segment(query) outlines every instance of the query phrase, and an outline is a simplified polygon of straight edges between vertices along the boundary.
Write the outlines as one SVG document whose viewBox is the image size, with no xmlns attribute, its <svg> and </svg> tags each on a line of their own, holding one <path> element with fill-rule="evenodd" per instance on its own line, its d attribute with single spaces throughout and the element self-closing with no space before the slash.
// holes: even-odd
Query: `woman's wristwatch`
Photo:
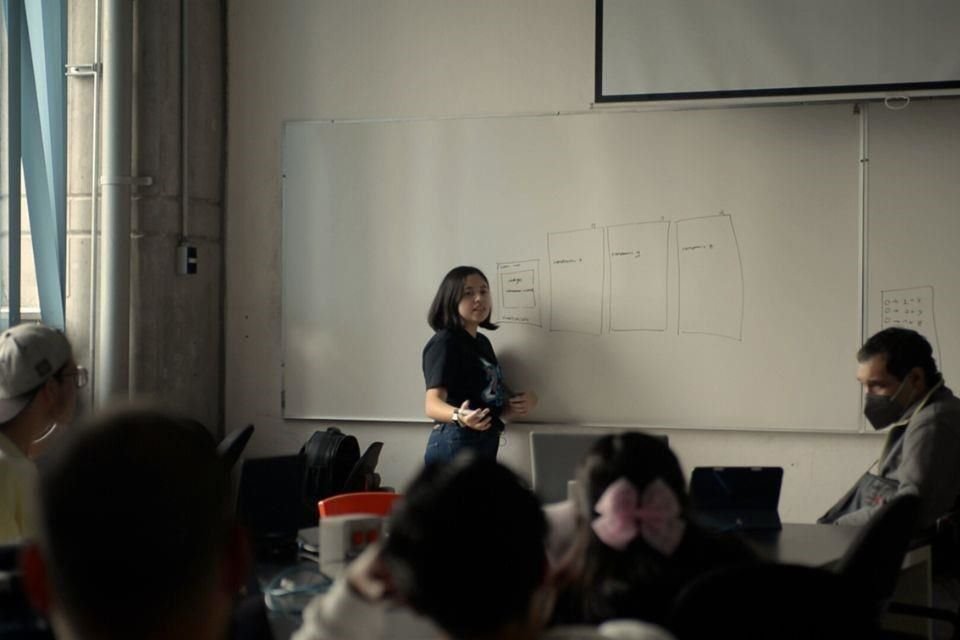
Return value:
<svg viewBox="0 0 960 640">
<path fill-rule="evenodd" d="M 451 422 L 460 426 L 465 426 L 461 420 L 460 408 L 458 407 L 454 409 L 452 415 Z"/>
</svg>

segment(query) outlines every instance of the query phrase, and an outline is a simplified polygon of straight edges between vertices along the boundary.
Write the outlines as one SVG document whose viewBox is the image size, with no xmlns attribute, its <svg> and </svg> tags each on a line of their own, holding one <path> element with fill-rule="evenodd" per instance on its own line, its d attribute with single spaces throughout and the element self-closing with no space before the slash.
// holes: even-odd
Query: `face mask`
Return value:
<svg viewBox="0 0 960 640">
<path fill-rule="evenodd" d="M 896 399 L 904 389 L 906 378 L 901 383 L 896 392 L 891 396 L 884 396 L 873 394 L 865 395 L 864 414 L 868 421 L 874 429 L 879 430 L 884 428 L 897 420 L 902 416 L 905 409 Z"/>
</svg>

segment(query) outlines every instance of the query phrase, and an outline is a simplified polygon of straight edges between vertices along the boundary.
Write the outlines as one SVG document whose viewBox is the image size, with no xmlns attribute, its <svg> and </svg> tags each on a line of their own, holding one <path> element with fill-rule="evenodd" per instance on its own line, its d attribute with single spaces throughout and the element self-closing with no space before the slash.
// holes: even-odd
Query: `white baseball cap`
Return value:
<svg viewBox="0 0 960 640">
<path fill-rule="evenodd" d="M 5 423 L 17 416 L 27 405 L 32 398 L 29 393 L 44 384 L 68 362 L 71 356 L 71 348 L 64 334 L 60 331 L 41 324 L 30 323 L 18 325 L 0 333 L 0 424 Z"/>
</svg>

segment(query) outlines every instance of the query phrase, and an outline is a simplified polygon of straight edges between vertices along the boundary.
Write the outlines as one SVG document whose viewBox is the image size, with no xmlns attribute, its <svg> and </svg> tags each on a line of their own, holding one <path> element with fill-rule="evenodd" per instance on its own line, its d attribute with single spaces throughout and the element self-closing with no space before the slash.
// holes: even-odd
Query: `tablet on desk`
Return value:
<svg viewBox="0 0 960 640">
<path fill-rule="evenodd" d="M 694 520 L 710 529 L 723 531 L 734 530 L 780 530 L 781 524 L 778 509 L 783 473 L 782 467 L 696 467 L 693 472 L 690 484 L 690 495 L 694 510 Z"/>
</svg>

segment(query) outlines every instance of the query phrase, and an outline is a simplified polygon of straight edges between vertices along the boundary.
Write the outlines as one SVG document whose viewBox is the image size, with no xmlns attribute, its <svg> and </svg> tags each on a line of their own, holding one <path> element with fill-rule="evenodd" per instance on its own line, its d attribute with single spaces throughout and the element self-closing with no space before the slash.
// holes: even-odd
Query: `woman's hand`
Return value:
<svg viewBox="0 0 960 640">
<path fill-rule="evenodd" d="M 462 427 L 485 432 L 492 424 L 492 416 L 487 408 L 473 410 L 469 409 L 469 401 L 464 401 L 458 409 L 447 403 L 447 390 L 442 387 L 427 389 L 425 399 L 425 410 L 428 417 L 438 423 L 448 423 L 453 422 L 452 415 L 457 410 L 459 422 Z"/>
<path fill-rule="evenodd" d="M 459 409 L 459 419 L 460 423 L 463 427 L 479 431 L 484 431 L 490 428 L 492 424 L 492 417 L 488 408 L 469 410 L 469 401 L 464 401 Z"/>
<path fill-rule="evenodd" d="M 508 405 L 506 409 L 506 415 L 511 418 L 516 417 L 525 416 L 535 408 L 538 403 L 538 399 L 535 393 L 531 392 L 521 392 L 511 397 L 508 401 Z"/>
</svg>

